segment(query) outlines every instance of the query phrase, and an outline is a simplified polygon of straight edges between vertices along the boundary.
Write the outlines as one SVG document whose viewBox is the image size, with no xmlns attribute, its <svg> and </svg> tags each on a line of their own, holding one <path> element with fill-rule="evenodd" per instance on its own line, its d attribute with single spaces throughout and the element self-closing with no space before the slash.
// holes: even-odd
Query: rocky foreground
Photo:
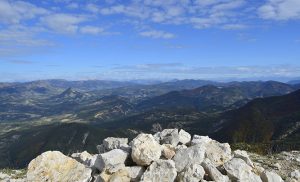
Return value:
<svg viewBox="0 0 300 182">
<path fill-rule="evenodd" d="M 207 181 L 226 182 L 232 181 L 251 182 L 280 182 L 284 181 L 291 182 L 300 182 L 300 152 L 287 152 L 270 157 L 253 154 L 248 155 L 247 151 L 237 150 L 232 152 L 229 143 L 220 143 L 206 136 L 191 135 L 183 130 L 173 129 L 166 129 L 153 135 L 149 134 L 140 134 L 129 143 L 127 138 L 115 138 L 111 137 L 103 140 L 103 144 L 97 146 L 99 154 L 92 155 L 86 152 L 72 154 L 71 157 L 66 156 L 60 152 L 56 151 L 49 151 L 44 153 L 32 160 L 28 166 L 26 177 L 22 179 L 14 179 L 1 173 L 3 181 L 15 181 L 42 182 L 46 181 L 61 182 L 128 182 L 132 181 L 155 182 L 170 182 L 174 181 L 185 182 L 203 182 Z"/>
</svg>

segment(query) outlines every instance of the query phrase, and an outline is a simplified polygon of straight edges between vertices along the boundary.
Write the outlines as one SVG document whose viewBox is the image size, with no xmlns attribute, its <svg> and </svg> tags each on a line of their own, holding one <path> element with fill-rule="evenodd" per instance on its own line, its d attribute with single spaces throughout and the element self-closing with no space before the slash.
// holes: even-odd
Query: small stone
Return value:
<svg viewBox="0 0 300 182">
<path fill-rule="evenodd" d="M 167 159 L 172 159 L 175 154 L 177 153 L 175 153 L 175 149 L 176 148 L 172 147 L 173 146 L 169 144 L 165 144 L 161 147 L 163 148 L 162 151 L 162 155 Z"/>
<path fill-rule="evenodd" d="M 121 138 L 109 137 L 103 140 L 103 145 L 106 151 L 109 151 L 115 149 L 119 149 L 123 146 L 128 146 L 128 138 Z"/>
<path fill-rule="evenodd" d="M 130 182 L 130 179 L 128 171 L 126 169 L 122 169 L 118 171 L 113 174 L 110 178 L 109 182 Z"/>
<path fill-rule="evenodd" d="M 204 160 L 201 164 L 207 174 L 208 174 L 209 178 L 217 182 L 229 182 L 229 178 L 221 173 L 211 162 L 209 159 L 204 159 Z"/>
</svg>

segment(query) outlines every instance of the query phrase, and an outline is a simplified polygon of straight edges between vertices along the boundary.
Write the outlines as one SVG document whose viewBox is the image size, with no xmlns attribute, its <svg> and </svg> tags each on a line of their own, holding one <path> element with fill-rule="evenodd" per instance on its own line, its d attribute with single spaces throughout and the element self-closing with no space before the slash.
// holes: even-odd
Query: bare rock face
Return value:
<svg viewBox="0 0 300 182">
<path fill-rule="evenodd" d="M 159 159 L 161 155 L 161 148 L 160 144 L 156 141 L 152 135 L 148 134 L 139 134 L 132 142 L 132 151 L 131 156 L 134 162 L 139 165 L 143 166 L 150 165 L 152 161 L 155 161 Z"/>
<path fill-rule="evenodd" d="M 128 153 L 120 149 L 115 149 L 108 152 L 101 154 L 97 155 L 97 157 L 95 161 L 93 166 L 99 170 L 100 171 L 106 170 L 110 172 L 111 173 L 115 172 L 125 167 L 125 162 L 129 155 Z"/>
<path fill-rule="evenodd" d="M 261 174 L 261 178 L 263 182 L 284 182 L 281 177 L 277 174 L 273 172 L 269 171 L 265 171 Z"/>
<path fill-rule="evenodd" d="M 159 160 L 154 162 L 148 167 L 148 168 L 143 175 L 141 181 L 144 182 L 173 182 L 175 179 L 177 175 L 175 164 L 172 160 Z"/>
<path fill-rule="evenodd" d="M 71 158 L 66 156 L 60 152 L 56 151 L 49 151 L 42 154 L 36 158 L 31 161 L 28 166 L 27 176 L 27 180 L 33 182 L 42 182 L 46 181 L 59 182 L 63 181 L 66 182 L 87 182 L 91 180 L 91 169 L 87 168 L 82 164 Z"/>
<path fill-rule="evenodd" d="M 185 167 L 189 166 L 192 164 L 201 164 L 205 156 L 205 148 L 202 147 L 202 145 L 196 145 L 191 147 L 177 151 L 177 152 L 173 159 L 174 160 L 177 171 L 177 172 L 181 172 L 183 171 Z"/>
<path fill-rule="evenodd" d="M 201 165 L 197 164 L 192 164 L 184 169 L 177 177 L 177 181 L 184 182 L 198 182 L 203 179 L 204 175 L 205 175 L 205 171 Z"/>
<path fill-rule="evenodd" d="M 260 177 L 256 175 L 253 171 L 252 167 L 248 166 L 245 161 L 239 158 L 234 158 L 224 164 L 224 167 L 230 179 L 234 181 L 238 181 L 253 182 L 261 182 L 261 181 Z"/>
</svg>

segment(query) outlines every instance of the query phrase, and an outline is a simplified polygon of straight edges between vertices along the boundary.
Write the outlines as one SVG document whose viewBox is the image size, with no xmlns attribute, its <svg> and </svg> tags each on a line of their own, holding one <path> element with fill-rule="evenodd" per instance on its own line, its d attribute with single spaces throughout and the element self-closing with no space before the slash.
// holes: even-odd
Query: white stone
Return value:
<svg viewBox="0 0 300 182">
<path fill-rule="evenodd" d="M 300 171 L 299 170 L 295 170 L 291 172 L 289 176 L 292 178 L 300 181 Z"/>
<path fill-rule="evenodd" d="M 160 134 L 160 143 L 163 144 L 171 144 L 173 146 L 177 146 L 177 145 L 179 142 L 179 136 L 178 129 L 164 129 Z"/>
<path fill-rule="evenodd" d="M 203 168 L 200 164 L 194 164 L 187 167 L 178 175 L 177 180 L 181 182 L 198 182 L 202 179 L 203 179 L 205 172 Z"/>
<path fill-rule="evenodd" d="M 162 144 L 162 156 L 163 156 L 167 159 L 172 159 L 175 154 L 176 154 L 175 151 L 175 147 L 171 146 L 173 145 L 168 144 L 164 144 L 163 146 Z"/>
<path fill-rule="evenodd" d="M 192 140 L 191 143 L 192 147 L 193 145 L 202 144 L 206 144 L 212 141 L 212 139 L 207 136 L 204 136 L 194 135 Z"/>
<path fill-rule="evenodd" d="M 141 178 L 141 177 L 145 171 L 145 169 L 143 167 L 139 166 L 132 166 L 130 167 L 126 167 L 127 172 L 128 170 L 129 177 L 130 177 L 132 182 L 136 182 L 140 180 Z"/>
<path fill-rule="evenodd" d="M 246 151 L 242 150 L 235 150 L 233 153 L 233 154 L 235 158 L 239 158 L 245 161 L 249 166 L 254 167 L 254 165 L 250 158 L 249 157 Z"/>
<path fill-rule="evenodd" d="M 109 137 L 103 140 L 103 145 L 107 152 L 108 151 L 115 149 L 120 149 L 123 145 L 123 147 L 126 146 L 127 148 L 128 144 L 128 138 L 121 138 Z"/>
<path fill-rule="evenodd" d="M 175 148 L 175 152 L 179 151 L 180 150 L 188 148 L 187 146 L 182 144 L 183 145 L 177 145 Z"/>
<path fill-rule="evenodd" d="M 171 160 L 160 160 L 153 162 L 147 169 L 141 178 L 141 182 L 173 182 L 175 179 L 177 175 L 177 174 L 174 162 Z"/>
<path fill-rule="evenodd" d="M 179 142 L 182 144 L 186 144 L 190 142 L 191 140 L 191 135 L 187 132 L 182 129 L 179 131 Z"/>
<path fill-rule="evenodd" d="M 205 150 L 202 145 L 196 145 L 191 147 L 177 151 L 173 159 L 174 160 L 177 171 L 178 172 L 182 172 L 184 168 L 191 165 L 192 164 L 201 164 L 204 158 Z"/>
<path fill-rule="evenodd" d="M 105 153 L 106 151 L 106 150 L 103 144 L 99 145 L 96 146 L 96 147 L 98 151 L 99 154 Z"/>
<path fill-rule="evenodd" d="M 71 158 L 66 156 L 60 152 L 56 151 L 50 151 L 43 153 L 36 158 L 31 161 L 28 166 L 27 177 L 27 181 L 38 182 L 44 182 L 49 181 L 58 182 L 62 181 L 67 182 L 87 182 L 91 180 L 91 169 L 87 168 L 82 164 Z"/>
<path fill-rule="evenodd" d="M 265 182 L 284 182 L 280 176 L 274 172 L 268 171 L 267 170 L 263 172 L 260 177 L 261 177 L 262 181 Z"/>
<path fill-rule="evenodd" d="M 125 167 L 125 162 L 128 157 L 129 154 L 126 152 L 120 149 L 114 149 L 110 151 L 102 154 L 97 155 L 97 157 L 94 163 L 93 167 L 97 168 L 100 171 L 106 170 L 111 173 L 115 172 Z"/>
<path fill-rule="evenodd" d="M 239 158 L 234 158 L 224 164 L 224 167 L 230 179 L 234 181 L 239 180 L 237 181 L 254 182 L 261 182 L 261 180 L 259 176 L 254 173 L 253 174 L 252 167 L 248 166 L 245 161 Z"/>
<path fill-rule="evenodd" d="M 139 134 L 132 142 L 132 151 L 131 156 L 133 161 L 137 164 L 143 166 L 150 165 L 152 161 L 155 161 L 159 159 L 161 155 L 161 148 L 160 144 L 156 141 L 152 135 L 148 134 Z"/>
<path fill-rule="evenodd" d="M 85 151 L 81 153 L 74 153 L 70 156 L 79 162 L 89 167 L 91 167 L 91 163 L 93 156 L 86 151 Z"/>
<path fill-rule="evenodd" d="M 221 173 L 211 162 L 209 159 L 204 159 L 204 160 L 201 164 L 205 171 L 211 179 L 217 182 L 229 182 L 229 178 Z"/>
</svg>

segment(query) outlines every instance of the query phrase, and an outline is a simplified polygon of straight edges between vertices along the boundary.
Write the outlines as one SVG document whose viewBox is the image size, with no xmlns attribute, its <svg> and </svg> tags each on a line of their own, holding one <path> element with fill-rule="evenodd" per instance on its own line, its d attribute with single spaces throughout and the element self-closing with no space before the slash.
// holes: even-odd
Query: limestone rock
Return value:
<svg viewBox="0 0 300 182">
<path fill-rule="evenodd" d="M 85 151 L 81 153 L 73 153 L 71 156 L 72 158 L 85 165 L 90 167 L 91 165 L 91 163 L 93 156 L 86 151 Z"/>
<path fill-rule="evenodd" d="M 177 175 L 175 164 L 172 160 L 159 160 L 154 162 L 148 167 L 148 168 L 143 175 L 141 181 L 144 182 L 173 182 L 175 179 Z"/>
<path fill-rule="evenodd" d="M 104 169 L 110 172 L 111 173 L 115 172 L 125 167 L 125 162 L 129 154 L 126 152 L 120 149 L 114 149 L 110 151 L 102 154 L 97 155 L 97 157 L 95 161 L 93 166 L 99 170 L 99 171 L 103 171 Z"/>
<path fill-rule="evenodd" d="M 82 164 L 71 158 L 66 156 L 60 152 L 56 151 L 50 151 L 43 153 L 36 158 L 31 161 L 28 166 L 27 176 L 27 180 L 33 182 L 42 182 L 46 181 L 59 182 L 63 181 L 66 182 L 88 182 L 91 178 L 91 169 L 87 168 Z"/>
<path fill-rule="evenodd" d="M 167 159 L 172 159 L 175 154 L 176 154 L 175 151 L 175 147 L 171 146 L 173 145 L 168 144 L 164 144 L 162 147 L 162 155 Z"/>
<path fill-rule="evenodd" d="M 111 174 L 104 170 L 105 171 L 100 172 L 102 173 L 96 177 L 95 178 L 94 182 L 109 182 L 110 178 L 111 178 Z"/>
<path fill-rule="evenodd" d="M 103 140 L 103 145 L 106 151 L 109 151 L 115 149 L 121 149 L 119 148 L 126 146 L 127 148 L 128 144 L 128 138 L 121 138 L 109 137 Z"/>
<path fill-rule="evenodd" d="M 118 171 L 113 174 L 110 178 L 109 182 L 130 182 L 130 179 L 128 171 L 126 169 L 122 169 Z"/>
<path fill-rule="evenodd" d="M 126 167 L 126 169 L 128 172 L 129 176 L 131 179 L 131 181 L 136 182 L 140 180 L 145 170 L 143 167 L 139 166 L 133 166 L 129 167 Z"/>
<path fill-rule="evenodd" d="M 245 161 L 249 166 L 254 167 L 254 165 L 250 158 L 249 157 L 246 151 L 240 150 L 235 150 L 233 153 L 233 154 L 235 158 L 239 158 Z"/>
<path fill-rule="evenodd" d="M 211 179 L 217 182 L 229 182 L 229 178 L 221 173 L 211 162 L 209 159 L 205 159 L 201 164 L 205 171 L 208 175 L 210 178 Z"/>
<path fill-rule="evenodd" d="M 265 171 L 260 175 L 262 176 L 260 176 L 263 182 L 284 182 L 281 177 L 277 174 L 273 172 L 269 171 Z"/>
<path fill-rule="evenodd" d="M 192 140 L 191 143 L 192 147 L 193 145 L 202 144 L 206 144 L 210 142 L 211 141 L 213 140 L 207 136 L 204 136 L 194 135 Z"/>
<path fill-rule="evenodd" d="M 182 144 L 186 144 L 190 142 L 191 140 L 191 135 L 187 132 L 182 129 L 179 131 L 179 142 Z"/>
<path fill-rule="evenodd" d="M 203 179 L 205 172 L 203 168 L 200 164 L 193 164 L 187 167 L 178 175 L 177 180 L 181 182 L 198 182 L 202 179 Z"/>
<path fill-rule="evenodd" d="M 160 142 L 164 144 L 171 144 L 173 146 L 177 146 L 177 145 L 179 142 L 179 136 L 178 129 L 164 129 L 160 134 Z"/>
<path fill-rule="evenodd" d="M 203 162 L 205 152 L 204 148 L 200 145 L 196 145 L 191 147 L 177 151 L 173 159 L 174 160 L 177 171 L 178 172 L 182 172 L 184 168 L 191 165 L 192 164 L 201 164 L 202 160 Z"/>
<path fill-rule="evenodd" d="M 180 150 L 188 148 L 187 146 L 182 144 L 183 145 L 177 145 L 175 148 L 175 152 L 179 151 Z"/>
<path fill-rule="evenodd" d="M 105 153 L 106 151 L 105 147 L 102 143 L 101 145 L 97 145 L 96 147 L 97 149 L 99 154 Z"/>
<path fill-rule="evenodd" d="M 155 161 L 159 159 L 161 155 L 161 148 L 160 144 L 156 141 L 152 135 L 148 134 L 139 134 L 132 142 L 132 151 L 131 156 L 134 162 L 142 166 L 150 165 L 152 161 Z"/>
<path fill-rule="evenodd" d="M 296 170 L 292 171 L 289 175 L 291 178 L 296 180 L 300 181 L 300 171 L 299 170 Z"/>
<path fill-rule="evenodd" d="M 252 167 L 248 166 L 245 161 L 239 158 L 234 158 L 224 164 L 224 167 L 230 179 L 234 181 L 239 180 L 237 181 L 254 182 L 261 182 L 261 180 L 259 176 L 252 172 Z"/>
</svg>

